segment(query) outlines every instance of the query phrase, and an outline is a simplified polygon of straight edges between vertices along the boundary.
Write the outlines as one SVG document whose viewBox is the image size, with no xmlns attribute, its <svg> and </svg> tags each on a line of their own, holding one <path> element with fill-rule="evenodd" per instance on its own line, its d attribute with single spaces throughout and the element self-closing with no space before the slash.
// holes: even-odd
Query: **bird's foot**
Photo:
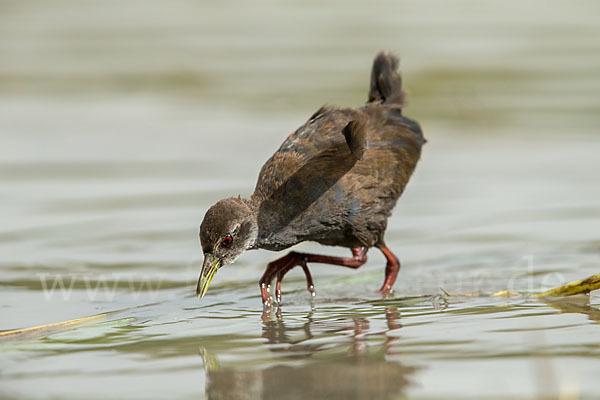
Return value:
<svg viewBox="0 0 600 400">
<path fill-rule="evenodd" d="M 307 281 L 307 289 L 311 296 L 311 297 L 315 297 L 316 296 L 316 292 L 314 286 L 314 285 L 311 274 L 306 264 L 305 260 L 303 264 L 302 263 L 302 268 L 305 274 Z"/>
<path fill-rule="evenodd" d="M 261 317 L 261 318 L 264 323 L 268 323 L 274 321 L 281 321 L 282 319 L 282 315 L 281 308 L 277 307 L 274 308 L 270 305 L 266 305 L 263 307 L 263 311 Z"/>
<path fill-rule="evenodd" d="M 285 268 L 282 268 L 277 274 L 277 279 L 275 293 L 275 298 L 278 305 L 282 305 L 282 296 L 281 287 L 284 275 L 297 265 L 301 266 L 306 278 L 307 284 L 307 289 L 311 296 L 312 297 L 316 296 L 313 279 L 309 269 L 308 268 L 305 258 L 301 258 L 295 263 Z"/>
<path fill-rule="evenodd" d="M 271 307 L 272 303 L 271 294 L 270 295 L 271 290 L 271 286 L 272 285 L 261 282 L 260 285 L 261 295 L 264 308 L 265 307 Z"/>
<path fill-rule="evenodd" d="M 386 264 L 385 277 L 384 283 L 380 289 L 380 293 L 384 295 L 385 298 L 389 298 L 393 290 L 393 286 L 395 282 L 401 267 L 400 263 L 397 257 L 386 247 L 382 246 L 380 249 L 386 258 L 387 262 Z"/>
<path fill-rule="evenodd" d="M 380 289 L 379 292 L 384 298 L 390 298 L 393 293 L 393 284 L 387 281 L 387 278 L 386 280 Z"/>
<path fill-rule="evenodd" d="M 283 279 L 286 273 L 296 266 L 301 266 L 307 281 L 307 289 L 313 298 L 316 294 L 313 280 L 309 268 L 308 270 L 306 255 L 301 253 L 291 252 L 286 256 L 269 264 L 260 282 L 261 295 L 264 306 L 269 306 L 272 304 L 271 291 L 271 283 L 275 277 L 277 279 L 275 289 L 275 301 L 277 305 L 282 305 L 282 292 L 281 287 Z"/>
</svg>

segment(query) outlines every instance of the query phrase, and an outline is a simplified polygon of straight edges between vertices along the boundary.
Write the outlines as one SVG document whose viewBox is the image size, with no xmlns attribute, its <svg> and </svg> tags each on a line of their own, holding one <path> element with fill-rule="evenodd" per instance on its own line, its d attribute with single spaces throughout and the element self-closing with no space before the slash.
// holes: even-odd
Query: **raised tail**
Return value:
<svg viewBox="0 0 600 400">
<path fill-rule="evenodd" d="M 378 53 L 374 60 L 371 75 L 371 79 L 368 102 L 380 102 L 389 105 L 396 105 L 400 107 L 404 105 L 405 94 L 402 89 L 402 82 L 401 77 L 398 71 L 398 58 L 394 55 L 390 53 L 386 53 L 382 51 Z"/>
</svg>

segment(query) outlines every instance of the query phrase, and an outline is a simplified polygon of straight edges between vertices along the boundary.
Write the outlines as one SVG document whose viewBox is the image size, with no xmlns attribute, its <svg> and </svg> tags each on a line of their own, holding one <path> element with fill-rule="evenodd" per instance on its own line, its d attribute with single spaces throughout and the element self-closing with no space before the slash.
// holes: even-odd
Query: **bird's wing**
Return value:
<svg viewBox="0 0 600 400">
<path fill-rule="evenodd" d="M 254 195 L 262 199 L 272 198 L 285 183 L 288 187 L 293 181 L 302 183 L 320 181 L 322 176 L 335 174 L 339 169 L 347 169 L 349 163 L 353 164 L 362 157 L 366 142 L 365 124 L 360 113 L 355 110 L 347 109 L 342 110 L 329 107 L 322 107 L 304 124 L 287 137 L 275 154 L 268 160 L 260 171 Z"/>
</svg>

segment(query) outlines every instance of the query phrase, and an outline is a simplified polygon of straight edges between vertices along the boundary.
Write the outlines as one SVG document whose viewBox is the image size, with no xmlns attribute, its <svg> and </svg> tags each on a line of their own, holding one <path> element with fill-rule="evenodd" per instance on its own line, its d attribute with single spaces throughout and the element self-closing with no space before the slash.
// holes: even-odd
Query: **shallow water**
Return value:
<svg viewBox="0 0 600 400">
<path fill-rule="evenodd" d="M 0 4 L 0 213 L 1 330 L 29 327 L 107 313 L 79 326 L 50 328 L 0 342 L 0 397 L 57 398 L 162 398 L 166 397 L 235 398 L 532 398 L 536 397 L 589 398 L 598 397 L 600 294 L 550 302 L 485 296 L 505 288 L 528 294 L 600 272 L 600 187 L 597 183 L 600 169 L 600 27 L 597 2 L 576 3 L 527 1 L 516 4 L 473 2 L 287 4 L 257 2 L 252 9 L 236 15 L 243 3 L 139 2 L 17 1 Z M 194 295 L 202 259 L 196 233 L 206 208 L 223 196 L 251 194 L 260 167 L 286 136 L 324 102 L 355 106 L 365 101 L 371 58 L 381 48 L 399 51 L 410 102 L 405 113 L 421 122 L 428 141 L 416 172 L 389 223 L 386 241 L 404 263 L 392 299 L 382 299 L 376 292 L 383 278 L 384 257 L 372 249 L 368 263 L 356 272 L 318 264 L 311 268 L 318 295 L 311 300 L 299 270 L 286 276 L 282 308 L 262 309 L 257 282 L 267 262 L 281 255 L 264 251 L 249 252 L 219 272 L 202 303 Z M 304 243 L 298 248 L 341 255 L 346 251 Z M 441 289 L 480 296 L 442 297 Z"/>
</svg>

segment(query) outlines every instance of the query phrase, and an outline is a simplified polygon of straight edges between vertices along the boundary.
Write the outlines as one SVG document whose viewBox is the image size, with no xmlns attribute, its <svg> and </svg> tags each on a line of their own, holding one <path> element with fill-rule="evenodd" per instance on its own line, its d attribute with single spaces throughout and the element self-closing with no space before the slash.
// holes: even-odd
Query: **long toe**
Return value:
<svg viewBox="0 0 600 400">
<path fill-rule="evenodd" d="M 271 295 L 270 293 L 271 289 L 271 285 L 263 282 L 260 283 L 260 288 L 263 305 L 268 306 L 272 305 L 271 304 Z"/>
<path fill-rule="evenodd" d="M 304 261 L 301 265 L 301 266 L 305 274 L 307 282 L 307 289 L 313 298 L 316 296 L 316 292 L 315 292 L 313 280 L 309 269 L 305 262 Z"/>
<path fill-rule="evenodd" d="M 279 276 L 278 274 L 277 280 L 275 294 L 275 298 L 278 305 L 281 305 L 282 303 L 282 298 L 281 285 L 283 277 L 283 275 Z"/>
</svg>

